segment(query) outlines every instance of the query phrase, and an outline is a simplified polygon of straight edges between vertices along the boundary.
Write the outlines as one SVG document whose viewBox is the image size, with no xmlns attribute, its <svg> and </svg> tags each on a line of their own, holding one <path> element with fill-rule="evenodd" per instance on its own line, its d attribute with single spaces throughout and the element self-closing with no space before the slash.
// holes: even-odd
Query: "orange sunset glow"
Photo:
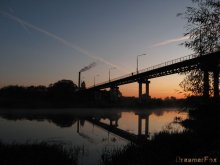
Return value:
<svg viewBox="0 0 220 165">
<path fill-rule="evenodd" d="M 184 98 L 184 96 L 183 94 L 178 92 L 179 91 L 181 91 L 181 89 L 179 85 L 185 76 L 184 75 L 174 74 L 176 75 L 171 75 L 158 78 L 151 79 L 150 82 L 150 96 L 154 98 L 164 98 L 168 97 L 173 96 L 177 98 Z M 133 84 L 124 85 L 120 86 L 120 91 L 122 92 L 123 96 L 133 96 L 137 97 L 138 95 L 138 83 L 131 83 Z M 143 83 L 142 89 L 144 95 L 145 92 L 145 85 Z"/>
</svg>

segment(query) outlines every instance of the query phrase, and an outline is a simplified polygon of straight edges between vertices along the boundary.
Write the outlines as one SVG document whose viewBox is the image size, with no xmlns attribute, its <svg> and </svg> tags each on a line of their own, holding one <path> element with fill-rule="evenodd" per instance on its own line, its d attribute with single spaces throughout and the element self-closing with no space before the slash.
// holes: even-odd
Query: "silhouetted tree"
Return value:
<svg viewBox="0 0 220 165">
<path fill-rule="evenodd" d="M 186 28 L 186 32 L 183 36 L 189 36 L 189 40 L 188 40 L 181 44 L 188 48 L 193 50 L 199 56 L 219 50 L 220 40 L 220 0 L 191 0 L 193 4 L 193 7 L 187 7 L 186 11 L 177 15 L 182 17 L 187 20 Z M 203 78 L 203 74 L 201 70 L 197 69 L 186 73 L 186 78 L 179 84 L 185 92 L 190 93 L 197 95 L 201 95 L 203 90 L 203 86 L 202 82 Z"/>
<path fill-rule="evenodd" d="M 9 85 L 11 86 L 7 86 L 0 89 L 0 97 L 8 98 L 12 99 L 17 98 L 22 99 L 26 98 L 31 99 L 41 98 L 46 96 L 47 88 L 44 86 L 32 86 L 26 87 L 14 85 Z"/>
<path fill-rule="evenodd" d="M 26 93 L 27 97 L 28 97 L 32 99 L 42 99 L 46 97 L 47 95 L 47 87 L 41 85 L 39 86 L 34 86 L 26 87 L 25 90 L 26 88 Z"/>
<path fill-rule="evenodd" d="M 13 99 L 12 98 L 24 97 L 26 92 L 26 91 L 25 87 L 20 86 L 16 85 L 9 85 L 11 86 L 7 86 L 0 89 L 0 97 L 9 98 Z"/>
<path fill-rule="evenodd" d="M 53 84 L 50 84 L 48 89 L 49 95 L 50 97 L 61 100 L 67 100 L 72 99 L 75 93 L 78 88 L 73 82 L 74 81 L 68 80 L 61 80 Z"/>
</svg>

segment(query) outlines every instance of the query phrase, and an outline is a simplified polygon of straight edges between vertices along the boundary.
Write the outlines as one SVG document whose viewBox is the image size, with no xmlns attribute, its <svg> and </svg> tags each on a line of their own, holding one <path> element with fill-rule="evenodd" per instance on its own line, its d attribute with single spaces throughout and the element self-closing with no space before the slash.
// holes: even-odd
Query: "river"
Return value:
<svg viewBox="0 0 220 165">
<path fill-rule="evenodd" d="M 186 119 L 188 116 L 187 112 L 182 111 L 180 108 L 170 108 L 138 109 L 119 109 L 115 108 L 109 109 L 78 109 L 73 109 L 0 109 L 0 141 L 3 143 L 32 143 L 44 141 L 51 143 L 60 143 L 68 147 L 71 146 L 77 146 L 84 150 L 83 151 L 79 158 L 79 165 L 95 165 L 100 161 L 100 157 L 104 150 L 107 149 L 119 148 L 129 143 L 131 137 L 136 137 L 137 135 L 150 140 L 156 132 L 157 133 L 163 130 L 176 131 L 183 131 L 184 129 L 181 125 L 172 122 L 176 119 Z"/>
</svg>

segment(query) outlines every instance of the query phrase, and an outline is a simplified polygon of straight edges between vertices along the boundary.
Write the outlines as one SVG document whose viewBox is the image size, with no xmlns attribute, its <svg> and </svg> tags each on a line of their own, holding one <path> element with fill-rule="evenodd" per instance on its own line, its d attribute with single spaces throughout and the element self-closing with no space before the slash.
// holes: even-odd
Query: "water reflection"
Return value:
<svg viewBox="0 0 220 165">
<path fill-rule="evenodd" d="M 140 113 L 136 113 L 137 116 L 138 114 L 138 135 L 140 136 L 144 135 L 146 137 L 150 136 L 149 135 L 149 117 L 150 113 L 143 113 L 145 114 L 138 112 Z M 142 134 L 142 124 L 143 120 L 145 123 L 145 127 L 144 125 L 145 129 L 144 134 Z"/>
<path fill-rule="evenodd" d="M 80 127 L 84 127 L 86 121 L 107 131 L 115 134 L 129 140 L 129 138 L 125 138 L 122 134 L 132 135 L 132 136 L 136 135 L 140 137 L 144 137 L 147 138 L 151 134 L 162 130 L 163 129 L 176 118 L 181 118 L 185 119 L 188 115 L 185 113 L 180 113 L 180 111 L 176 109 L 169 109 L 147 110 L 142 110 L 130 111 L 115 109 L 103 109 L 105 110 L 97 109 L 65 109 L 61 110 L 53 109 L 46 110 L 40 109 L 42 110 L 0 110 L 0 117 L 9 120 L 18 121 L 22 121 L 24 120 L 41 122 L 42 121 L 47 121 L 54 124 L 59 127 L 63 128 L 68 127 L 72 127 L 75 123 L 77 126 L 77 133 L 80 133 Z M 179 130 L 184 129 L 180 126 L 178 126 Z M 125 128 L 125 124 L 129 128 Z M 151 127 L 148 125 L 151 124 Z M 136 125 L 136 128 L 133 126 Z"/>
<path fill-rule="evenodd" d="M 17 142 L 24 143 L 28 141 L 57 141 L 71 145 L 85 146 L 85 152 L 81 160 L 81 164 L 97 164 L 97 160 L 102 152 L 103 149 L 107 147 L 113 148 L 122 146 L 126 144 L 130 141 L 137 142 L 151 138 L 153 134 L 158 132 L 166 128 L 166 125 L 172 122 L 177 117 L 185 119 L 187 117 L 187 113 L 180 113 L 179 109 L 174 108 L 172 109 L 137 110 L 115 109 L 53 109 L 23 110 L 0 110 L 0 140 L 6 143 Z M 184 129 L 179 125 L 175 125 L 174 128 L 180 131 Z"/>
</svg>

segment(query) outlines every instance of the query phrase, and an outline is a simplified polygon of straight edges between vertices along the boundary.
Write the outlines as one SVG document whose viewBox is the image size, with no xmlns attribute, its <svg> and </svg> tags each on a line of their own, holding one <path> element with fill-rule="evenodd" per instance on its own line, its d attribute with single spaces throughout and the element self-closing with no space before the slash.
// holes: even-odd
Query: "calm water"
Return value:
<svg viewBox="0 0 220 165">
<path fill-rule="evenodd" d="M 144 136 L 149 139 L 156 133 L 164 129 L 180 131 L 184 129 L 178 124 L 172 123 L 177 116 L 184 119 L 188 116 L 186 112 L 181 112 L 181 110 L 177 108 L 165 108 L 161 109 L 131 110 L 121 109 L 49 109 L 27 110 L 0 110 L 0 140 L 4 143 L 10 143 L 14 142 L 21 143 L 46 141 L 52 143 L 61 143 L 67 146 L 78 146 L 84 149 L 80 157 L 79 164 L 86 165 L 95 165 L 100 160 L 100 156 L 104 149 L 111 149 L 117 147 L 122 147 L 128 143 L 129 143 L 128 137 L 132 134 Z M 126 137 L 120 137 L 120 132 L 126 132 Z M 109 128 L 114 128 L 115 131 L 111 132 Z"/>
</svg>

